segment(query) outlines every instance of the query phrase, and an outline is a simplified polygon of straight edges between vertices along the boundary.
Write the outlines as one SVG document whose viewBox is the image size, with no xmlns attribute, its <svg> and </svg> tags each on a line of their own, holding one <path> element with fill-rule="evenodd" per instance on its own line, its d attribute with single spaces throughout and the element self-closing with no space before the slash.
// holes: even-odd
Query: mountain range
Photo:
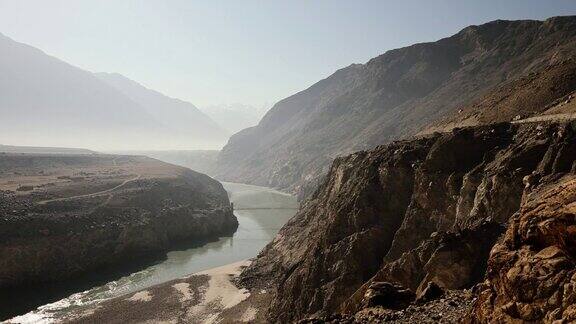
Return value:
<svg viewBox="0 0 576 324">
<path fill-rule="evenodd" d="M 576 48 L 576 17 L 558 17 L 540 21 L 496 21 L 466 28 L 450 38 L 391 51 L 365 64 L 350 66 L 298 94 L 279 102 L 259 125 L 234 135 L 220 156 L 219 172 L 230 179 L 266 183 L 299 192 L 304 199 L 299 210 L 240 275 L 240 287 L 267 294 L 265 323 L 569 323 L 576 322 L 576 261 L 576 63 L 573 58 Z M 243 161 L 238 151 L 252 152 Z M 350 149 L 357 152 L 334 158 Z"/>
<path fill-rule="evenodd" d="M 226 140 L 228 133 L 190 103 L 167 97 L 162 94 L 144 87 L 118 74 L 93 74 L 48 55 L 38 49 L 12 40 L 4 35 L 0 35 L 0 104 L 0 137 L 4 144 L 120 149 L 160 149 L 214 148 L 221 146 Z"/>
<path fill-rule="evenodd" d="M 509 21 L 499 20 L 477 26 L 470 26 L 450 37 L 433 42 L 417 44 L 403 48 L 391 50 L 363 64 L 353 64 L 316 83 L 309 88 L 280 101 L 270 109 L 258 125 L 241 131 L 232 136 L 220 154 L 216 174 L 220 179 L 276 187 L 297 193 L 302 197 L 310 193 L 327 171 L 332 160 L 336 157 L 428 131 L 441 124 L 447 124 L 459 114 L 478 113 L 490 107 L 481 103 L 490 101 L 491 91 L 507 85 L 518 86 L 538 74 L 552 76 L 554 67 L 562 65 L 556 77 L 573 82 L 574 68 L 570 61 L 576 48 L 576 17 L 556 17 L 541 21 Z M 492 114 L 488 121 L 508 121 L 516 116 L 527 117 L 543 108 L 537 104 L 528 107 L 516 101 L 505 114 Z M 570 85 L 563 87 L 542 87 L 539 91 L 551 97 L 559 98 L 572 92 Z M 450 126 L 482 124 L 482 118 L 468 118 L 465 123 L 456 122 Z M 537 81 L 535 86 L 544 86 Z"/>
</svg>

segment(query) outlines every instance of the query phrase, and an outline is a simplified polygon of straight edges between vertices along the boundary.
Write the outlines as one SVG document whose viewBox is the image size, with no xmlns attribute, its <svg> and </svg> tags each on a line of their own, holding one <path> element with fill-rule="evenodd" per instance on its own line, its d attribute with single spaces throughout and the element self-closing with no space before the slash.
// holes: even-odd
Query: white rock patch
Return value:
<svg viewBox="0 0 576 324">
<path fill-rule="evenodd" d="M 132 297 L 131 297 L 127 300 L 132 301 L 143 302 L 147 302 L 151 301 L 153 296 L 151 295 L 149 291 L 146 290 L 135 293 Z"/>
<path fill-rule="evenodd" d="M 256 308 L 249 306 L 251 307 L 248 307 L 241 317 L 241 321 L 244 322 L 251 322 L 255 320 L 256 319 L 256 315 L 258 311 Z"/>
<path fill-rule="evenodd" d="M 192 299 L 193 295 L 192 291 L 190 289 L 190 284 L 185 282 L 181 282 L 183 283 L 178 283 L 173 285 L 172 287 L 176 289 L 181 295 L 179 299 L 181 301 L 179 302 L 184 302 L 188 301 Z"/>
</svg>

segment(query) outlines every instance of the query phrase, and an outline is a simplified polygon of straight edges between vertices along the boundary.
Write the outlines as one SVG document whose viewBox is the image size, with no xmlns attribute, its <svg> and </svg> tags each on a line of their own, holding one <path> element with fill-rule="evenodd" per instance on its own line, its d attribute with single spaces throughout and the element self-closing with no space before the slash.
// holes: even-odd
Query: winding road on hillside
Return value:
<svg viewBox="0 0 576 324">
<path fill-rule="evenodd" d="M 576 119 L 576 113 L 565 113 L 563 114 L 559 114 L 543 115 L 532 117 L 530 117 L 523 119 L 515 121 L 512 121 L 513 124 L 528 123 L 540 122 L 551 121 L 557 121 L 559 122 L 572 120 Z"/>
<path fill-rule="evenodd" d="M 123 181 L 122 183 L 112 188 L 105 190 L 93 193 L 80 195 L 69 197 L 58 198 L 41 201 L 38 203 L 42 205 L 53 202 L 61 201 L 65 201 L 84 198 L 89 198 L 108 194 L 112 193 L 114 191 L 123 187 L 129 183 L 139 180 L 141 177 L 140 173 L 134 177 L 134 178 Z"/>
</svg>

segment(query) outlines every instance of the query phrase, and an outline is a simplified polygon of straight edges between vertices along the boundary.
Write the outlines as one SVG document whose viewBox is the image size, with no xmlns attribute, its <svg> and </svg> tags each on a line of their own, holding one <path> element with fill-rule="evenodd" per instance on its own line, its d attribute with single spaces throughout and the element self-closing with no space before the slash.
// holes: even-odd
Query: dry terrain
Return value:
<svg viewBox="0 0 576 324">
<path fill-rule="evenodd" d="M 91 154 L 22 154 L 0 153 L 0 304 L 8 306 L 0 311 L 0 318 L 20 314 L 36 306 L 65 296 L 80 289 L 86 289 L 85 283 L 97 284 L 131 271 L 163 257 L 165 252 L 176 245 L 188 246 L 203 243 L 234 232 L 238 224 L 230 205 L 226 191 L 219 182 L 203 174 L 146 157 Z M 42 294 L 37 294 L 38 289 L 44 290 Z"/>
<path fill-rule="evenodd" d="M 264 322 L 263 313 L 259 311 L 269 301 L 266 291 L 251 292 L 236 285 L 235 281 L 240 272 L 251 262 L 242 261 L 228 265 L 201 272 L 120 297 L 92 305 L 88 305 L 66 315 L 61 321 L 67 323 L 205 323 L 235 323 Z"/>
<path fill-rule="evenodd" d="M 241 275 L 240 282 L 252 289 L 264 289 L 270 292 L 272 299 L 266 312 L 269 321 L 283 323 L 318 315 L 327 315 L 317 321 L 354 322 L 349 316 L 370 319 L 369 309 L 375 306 L 385 309 L 406 310 L 415 297 L 424 295 L 429 285 L 434 284 L 445 290 L 469 289 L 489 278 L 483 293 L 483 304 L 474 306 L 486 322 L 493 310 L 500 312 L 496 317 L 517 320 L 574 319 L 569 303 L 574 302 L 572 281 L 574 220 L 573 208 L 547 213 L 547 204 L 574 206 L 572 200 L 574 193 L 573 181 L 565 184 L 562 179 L 573 177 L 576 172 L 576 122 L 503 123 L 459 129 L 411 141 L 401 141 L 336 159 L 327 178 L 299 211 Z M 532 270 L 526 265 L 539 263 L 532 257 L 544 249 L 544 257 L 550 259 Z M 557 188 L 548 199 L 531 201 L 546 188 Z M 380 320 L 400 321 L 400 314 L 392 315 L 385 311 Z M 496 243 L 508 224 L 508 240 L 503 246 Z M 441 303 L 437 307 L 462 313 L 470 312 Z M 534 209 L 533 215 L 525 214 L 527 205 Z M 331 319 L 333 314 L 348 314 L 344 317 Z M 396 305 L 400 297 L 405 298 L 404 305 Z M 507 307 L 510 301 L 517 301 L 511 309 Z M 391 283 L 400 287 L 388 288 Z"/>
<path fill-rule="evenodd" d="M 0 190 L 22 197 L 27 197 L 33 202 L 43 204 L 54 202 L 102 196 L 111 196 L 125 189 L 127 184 L 131 181 L 159 178 L 176 178 L 186 170 L 155 160 L 137 156 L 95 155 L 68 155 L 0 153 Z"/>
<path fill-rule="evenodd" d="M 332 161 L 337 157 L 409 137 L 425 131 L 510 121 L 534 116 L 546 110 L 548 105 L 576 91 L 576 64 L 573 60 L 576 43 L 576 16 L 550 18 L 543 21 L 524 20 L 518 21 L 498 20 L 477 26 L 470 26 L 450 37 L 433 42 L 417 44 L 389 51 L 363 64 L 353 64 L 316 83 L 309 88 L 280 101 L 266 114 L 258 125 L 234 134 L 219 155 L 215 175 L 222 180 L 263 185 L 285 189 L 299 194 L 300 199 L 312 194 L 329 170 Z"/>
</svg>

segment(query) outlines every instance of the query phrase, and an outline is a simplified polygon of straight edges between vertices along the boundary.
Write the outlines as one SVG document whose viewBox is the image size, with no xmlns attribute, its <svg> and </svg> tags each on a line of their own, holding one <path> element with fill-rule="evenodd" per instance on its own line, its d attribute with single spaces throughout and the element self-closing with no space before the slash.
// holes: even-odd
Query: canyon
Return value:
<svg viewBox="0 0 576 324">
<path fill-rule="evenodd" d="M 142 156 L 102 154 L 87 150 L 47 149 L 25 154 L 11 146 L 0 157 L 0 304 L 13 305 L 14 291 L 116 272 L 130 264 L 130 273 L 182 246 L 196 247 L 237 233 L 242 212 L 259 218 L 266 237 L 243 247 L 265 246 L 257 256 L 236 253 L 233 264 L 190 274 L 168 275 L 161 282 L 138 289 L 131 285 L 129 292 L 71 310 L 60 318 L 62 322 L 159 322 L 365 323 L 382 322 L 407 323 L 564 323 L 576 321 L 576 80 L 576 17 L 556 17 L 541 21 L 498 21 L 468 27 L 448 38 L 389 51 L 363 64 L 350 65 L 307 89 L 278 102 L 257 125 L 235 133 L 221 151 L 134 151 L 212 174 L 219 180 L 245 183 L 222 183 L 195 171 Z M 117 74 L 90 75 L 119 101 L 132 110 L 157 101 L 182 108 L 190 106 L 154 92 Z M 288 221 L 279 231 L 266 217 L 273 215 Z M 296 203 L 271 187 L 296 195 L 301 203 L 295 215 Z M 141 115 L 151 128 L 160 118 L 149 112 Z M 258 191 L 245 206 L 236 198 Z M 1 315 L 5 317 L 23 313 L 21 309 Z"/>
<path fill-rule="evenodd" d="M 572 285 L 570 272 L 573 267 L 571 235 L 576 220 L 571 207 L 574 202 L 573 180 L 576 175 L 576 123 L 551 123 L 502 124 L 464 128 L 409 141 L 401 141 L 336 159 L 326 179 L 292 219 L 282 228 L 277 236 L 241 275 L 240 283 L 251 289 L 272 291 L 273 297 L 268 312 L 270 322 L 288 322 L 313 316 L 317 322 L 330 321 L 331 314 L 346 314 L 336 321 L 361 322 L 368 306 L 367 299 L 382 282 L 392 282 L 420 296 L 432 282 L 444 290 L 470 289 L 482 282 L 487 272 L 487 282 L 480 286 L 481 296 L 473 307 L 481 316 L 475 319 L 484 323 L 495 317 L 516 320 L 572 319 L 571 294 L 564 297 L 556 284 Z M 525 262 L 539 262 L 543 264 L 534 269 L 524 266 Z M 504 242 L 497 243 L 510 221 Z M 387 312 L 371 321 L 388 320 Z M 558 296 L 552 304 L 545 301 L 552 295 Z M 540 284 L 538 278 L 550 278 Z M 512 308 L 506 303 L 517 301 Z M 529 290 L 531 295 L 519 297 Z"/>
<path fill-rule="evenodd" d="M 354 65 L 275 105 L 258 126 L 234 135 L 221 153 L 216 173 L 221 177 L 275 186 L 297 194 L 302 201 L 302 208 L 240 276 L 240 285 L 252 291 L 265 290 L 272 294 L 266 321 L 279 323 L 297 321 L 304 323 L 435 322 L 569 322 L 574 320 L 573 274 L 574 178 L 576 174 L 576 111 L 573 99 L 576 93 L 576 66 L 573 60 L 575 17 L 557 17 L 541 21 L 497 21 L 467 28 L 450 38 L 391 51 L 363 65 Z M 226 161 L 231 158 L 245 161 L 229 166 Z M 250 153 L 241 157 L 236 154 L 246 150 Z"/>
</svg>

